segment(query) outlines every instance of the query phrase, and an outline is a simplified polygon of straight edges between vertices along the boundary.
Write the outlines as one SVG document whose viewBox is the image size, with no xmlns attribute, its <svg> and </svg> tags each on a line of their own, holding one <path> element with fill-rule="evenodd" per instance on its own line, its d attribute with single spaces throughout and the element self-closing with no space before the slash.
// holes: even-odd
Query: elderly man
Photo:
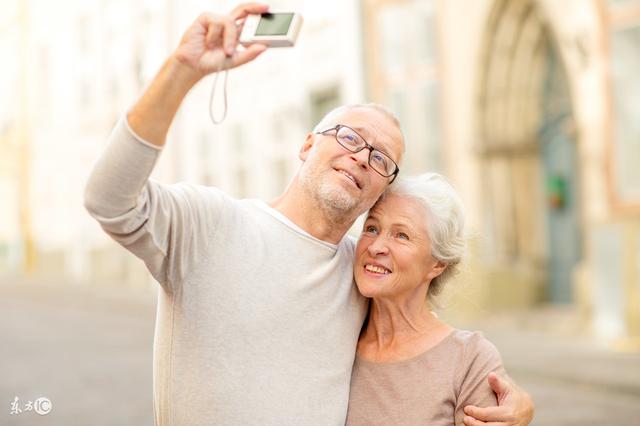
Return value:
<svg viewBox="0 0 640 426">
<path fill-rule="evenodd" d="M 358 215 L 369 209 L 398 172 L 403 150 L 403 137 L 397 121 L 385 108 L 373 105 L 343 107 L 329 114 L 306 139 L 298 155 L 302 164 L 284 194 L 269 203 L 252 200 L 235 200 L 217 189 L 183 184 L 168 186 L 147 180 L 165 143 L 166 133 L 183 98 L 198 80 L 217 69 L 223 60 L 233 67 L 249 62 L 266 49 L 258 44 L 241 51 L 237 50 L 238 22 L 251 13 L 265 13 L 266 5 L 244 4 L 227 16 L 203 14 L 188 28 L 175 52 L 169 57 L 147 90 L 114 130 L 108 148 L 97 163 L 86 188 L 85 206 L 111 237 L 143 260 L 160 286 L 154 349 L 154 399 L 156 425 L 339 425 L 345 422 L 351 371 L 359 333 L 366 311 L 366 302 L 352 283 L 353 240 L 344 236 Z M 506 405 L 493 408 L 485 419 L 526 423 L 532 407 L 527 395 L 510 384 L 502 383 Z M 338 141 L 337 132 L 350 131 L 341 125 L 356 130 L 365 140 L 346 146 Z M 475 418 L 482 419 L 487 412 L 478 411 Z"/>
</svg>

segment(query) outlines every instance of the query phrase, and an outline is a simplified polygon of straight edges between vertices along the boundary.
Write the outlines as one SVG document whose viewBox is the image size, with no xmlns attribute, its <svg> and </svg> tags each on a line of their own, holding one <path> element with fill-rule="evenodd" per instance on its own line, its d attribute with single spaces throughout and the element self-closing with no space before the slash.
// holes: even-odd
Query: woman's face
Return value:
<svg viewBox="0 0 640 426">
<path fill-rule="evenodd" d="M 443 271 L 447 265 L 433 258 L 431 254 L 431 244 L 427 231 L 427 211 L 416 199 L 396 194 L 387 197 L 372 208 L 365 222 L 356 250 L 356 258 L 354 266 L 354 275 L 359 290 L 364 296 L 374 298 L 393 298 L 399 296 L 410 296 L 416 293 L 426 293 L 429 283 Z"/>
</svg>

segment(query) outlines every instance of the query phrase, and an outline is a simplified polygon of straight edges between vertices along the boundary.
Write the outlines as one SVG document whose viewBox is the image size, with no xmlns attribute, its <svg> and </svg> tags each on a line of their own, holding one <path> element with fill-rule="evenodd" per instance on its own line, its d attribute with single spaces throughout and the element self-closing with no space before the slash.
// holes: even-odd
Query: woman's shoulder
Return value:
<svg viewBox="0 0 640 426">
<path fill-rule="evenodd" d="M 455 330 L 455 339 L 462 349 L 461 364 L 456 367 L 454 382 L 456 396 L 456 407 L 455 416 L 457 425 L 464 416 L 463 407 L 470 404 L 483 407 L 493 406 L 497 404 L 496 397 L 487 380 L 489 373 L 493 372 L 503 377 L 506 373 L 499 352 L 495 345 L 491 342 L 479 331 Z"/>
<path fill-rule="evenodd" d="M 460 329 L 454 329 L 451 334 L 451 338 L 459 345 L 467 347 L 483 347 L 487 346 L 491 347 L 495 347 L 484 335 L 482 331 L 476 331 Z"/>
<path fill-rule="evenodd" d="M 484 334 L 480 331 L 474 331 L 458 329 L 454 329 L 449 340 L 461 350 L 464 354 L 464 358 L 470 363 L 474 363 L 481 359 L 488 360 L 492 360 L 501 363 L 501 358 L 498 350 L 494 344 L 484 336 Z"/>
</svg>

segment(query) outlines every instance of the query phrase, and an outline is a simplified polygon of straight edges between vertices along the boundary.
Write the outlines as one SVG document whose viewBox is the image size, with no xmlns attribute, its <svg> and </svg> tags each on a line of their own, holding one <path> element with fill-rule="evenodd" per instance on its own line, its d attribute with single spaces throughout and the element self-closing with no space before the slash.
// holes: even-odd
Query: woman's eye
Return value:
<svg viewBox="0 0 640 426">
<path fill-rule="evenodd" d="M 409 237 L 406 233 L 400 232 L 397 234 L 397 238 L 407 240 L 409 240 Z"/>
<path fill-rule="evenodd" d="M 369 225 L 364 227 L 364 232 L 367 233 L 373 233 L 373 234 L 377 233 L 377 230 L 375 226 Z"/>
</svg>

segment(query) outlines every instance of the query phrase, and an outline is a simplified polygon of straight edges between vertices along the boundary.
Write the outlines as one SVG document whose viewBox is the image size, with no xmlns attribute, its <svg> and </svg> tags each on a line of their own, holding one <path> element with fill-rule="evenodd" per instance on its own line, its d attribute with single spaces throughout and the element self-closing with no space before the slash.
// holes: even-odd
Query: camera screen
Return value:
<svg viewBox="0 0 640 426">
<path fill-rule="evenodd" d="M 286 35 L 288 31 L 293 17 L 293 13 L 280 13 L 272 14 L 268 13 L 266 14 L 262 14 L 255 35 L 259 36 L 280 35 Z"/>
</svg>

